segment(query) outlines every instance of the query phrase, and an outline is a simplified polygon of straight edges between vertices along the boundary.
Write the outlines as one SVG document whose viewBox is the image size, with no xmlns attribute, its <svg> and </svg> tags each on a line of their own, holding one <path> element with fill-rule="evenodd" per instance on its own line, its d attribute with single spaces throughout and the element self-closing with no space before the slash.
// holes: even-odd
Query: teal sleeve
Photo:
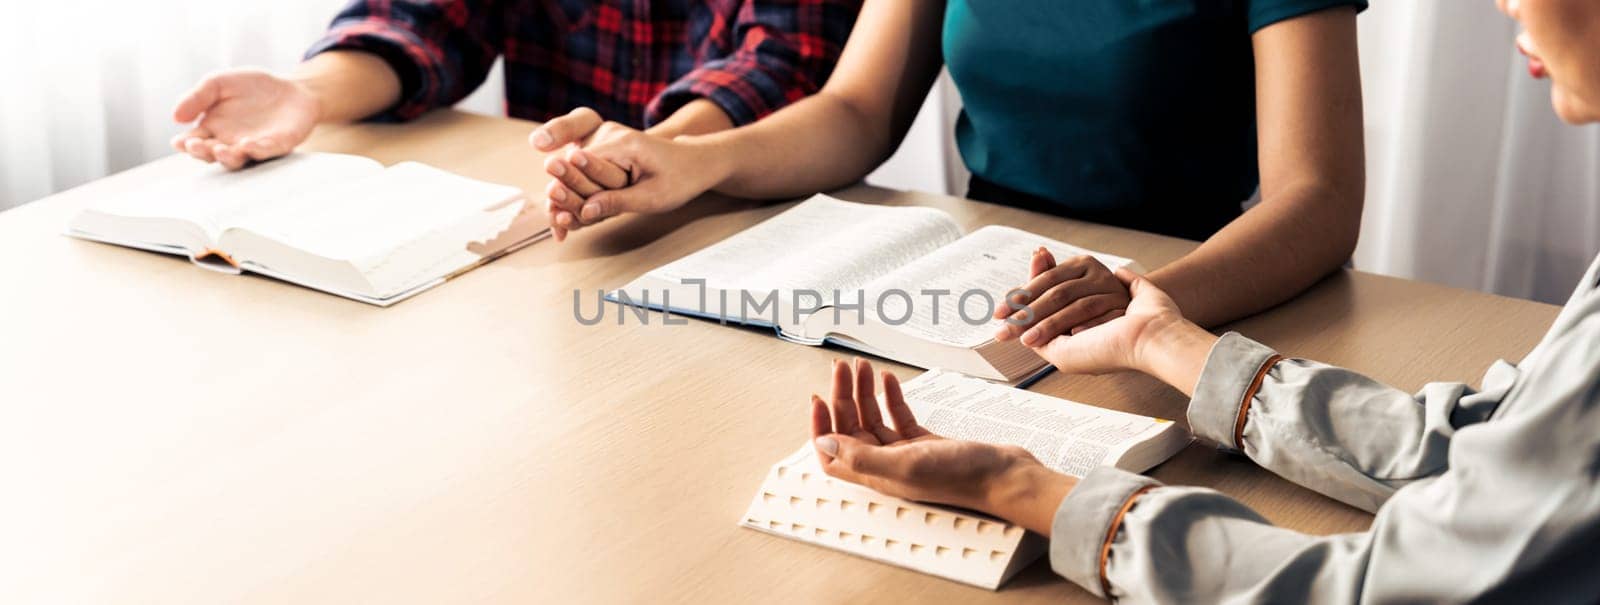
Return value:
<svg viewBox="0 0 1600 605">
<path fill-rule="evenodd" d="M 1368 8 L 1368 0 L 1250 0 L 1247 16 L 1248 20 L 1248 28 L 1251 34 L 1276 23 L 1293 18 L 1326 9 L 1344 6 L 1353 7 L 1357 13 Z"/>
</svg>

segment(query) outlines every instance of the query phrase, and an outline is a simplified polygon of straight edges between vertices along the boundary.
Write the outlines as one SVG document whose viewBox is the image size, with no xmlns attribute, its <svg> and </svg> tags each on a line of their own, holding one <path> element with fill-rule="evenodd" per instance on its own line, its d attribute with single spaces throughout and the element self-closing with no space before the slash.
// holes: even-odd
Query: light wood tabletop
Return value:
<svg viewBox="0 0 1600 605">
<path fill-rule="evenodd" d="M 574 320 L 574 292 L 591 315 L 599 292 L 772 216 L 789 205 L 705 198 L 672 215 L 616 219 L 559 244 L 543 241 L 387 310 L 268 280 L 199 270 L 186 260 L 62 237 L 68 217 L 89 200 L 120 194 L 116 176 L 0 215 L 0 478 L 0 602 L 771 602 L 1075 602 L 1091 598 L 1040 563 L 994 593 L 736 527 L 736 523 L 769 466 L 807 439 L 807 395 L 825 388 L 829 360 L 847 353 L 784 343 L 767 332 L 693 320 L 687 325 L 616 323 L 615 306 L 598 326 Z M 1475 381 L 1495 358 L 1517 359 L 1534 345 L 1557 311 L 1550 306 L 1346 270 L 1282 307 L 1229 327 L 1291 354 L 1351 367 L 1409 391 L 1430 380 Z M 524 143 L 531 123 L 438 111 L 412 124 L 326 127 L 308 147 L 369 155 L 384 162 L 419 160 L 471 176 L 543 191 L 542 159 Z M 1285 526 L 1318 534 L 1364 529 L 1371 517 L 1275 477 L 1245 461 L 1197 443 L 1151 473 L 1165 482 L 1218 488 Z M 859 186 L 835 193 L 847 200 L 942 207 L 967 227 L 1004 223 L 1158 267 L 1190 249 L 1193 243 L 951 198 Z M 1183 397 L 1143 376 L 1054 376 L 1032 390 L 1142 414 L 1182 418 Z M 917 370 L 880 361 L 907 378 Z"/>
</svg>

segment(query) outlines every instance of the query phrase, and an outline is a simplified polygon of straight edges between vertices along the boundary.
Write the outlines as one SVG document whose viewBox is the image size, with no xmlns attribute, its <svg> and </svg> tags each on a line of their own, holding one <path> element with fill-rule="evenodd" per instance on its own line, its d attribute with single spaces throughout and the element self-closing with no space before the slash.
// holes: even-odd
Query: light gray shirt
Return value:
<svg viewBox="0 0 1600 605">
<path fill-rule="evenodd" d="M 1130 602 L 1530 602 L 1535 603 L 1600 602 L 1600 294 L 1598 258 L 1539 345 L 1518 364 L 1497 361 L 1483 378 L 1481 391 L 1460 383 L 1432 383 L 1413 396 L 1346 370 L 1301 360 L 1271 362 L 1276 352 L 1236 334 L 1225 335 L 1211 351 L 1187 415 L 1196 435 L 1242 451 L 1261 466 L 1304 486 L 1377 514 L 1368 532 L 1316 537 L 1274 526 L 1240 503 L 1210 489 L 1163 486 L 1149 478 L 1108 468 L 1092 471 L 1064 500 L 1055 516 L 1050 556 L 1054 570 L 1096 594 Z"/>
</svg>

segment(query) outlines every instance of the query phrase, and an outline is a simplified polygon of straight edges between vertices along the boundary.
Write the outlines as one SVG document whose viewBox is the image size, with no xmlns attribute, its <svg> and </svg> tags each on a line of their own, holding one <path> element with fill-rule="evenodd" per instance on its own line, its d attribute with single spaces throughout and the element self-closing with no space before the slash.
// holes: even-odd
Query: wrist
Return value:
<svg viewBox="0 0 1600 605">
<path fill-rule="evenodd" d="M 1172 313 L 1153 318 L 1148 326 L 1142 331 L 1136 344 L 1131 368 L 1160 379 L 1188 395 L 1192 393 L 1211 348 L 1219 338 L 1179 315 Z"/>
<path fill-rule="evenodd" d="M 311 78 L 292 76 L 284 78 L 296 95 L 301 98 L 311 110 L 314 124 L 323 124 L 327 112 L 326 101 L 321 93 L 320 94 Z"/>
<path fill-rule="evenodd" d="M 400 76 L 386 60 L 374 53 L 358 50 L 333 50 L 319 54 L 299 64 L 295 70 L 283 79 L 293 85 L 294 91 L 313 111 L 316 123 L 339 122 L 362 119 L 394 106 L 400 102 L 403 91 Z"/>
<path fill-rule="evenodd" d="M 1148 320 L 1136 337 L 1129 362 L 1129 369 L 1149 373 L 1156 360 L 1160 357 L 1163 348 L 1182 338 L 1188 322 L 1175 313 L 1163 313 Z"/>
<path fill-rule="evenodd" d="M 1049 536 L 1055 513 L 1076 482 L 1075 478 L 1049 469 L 1030 455 L 1023 454 L 1018 456 L 985 486 L 982 502 L 973 507 L 990 513 L 1042 535 Z"/>
<path fill-rule="evenodd" d="M 732 146 L 719 142 L 718 137 L 714 135 L 680 135 L 673 138 L 673 143 L 680 145 L 689 156 L 691 165 L 699 167 L 694 171 L 702 179 L 696 188 L 703 192 L 716 190 L 722 187 L 731 179 L 736 168 L 736 161 L 728 151 Z"/>
<path fill-rule="evenodd" d="M 665 139 L 675 140 L 681 137 L 719 132 L 734 127 L 732 121 L 721 107 L 708 99 L 698 98 L 684 105 L 659 123 L 643 132 Z"/>
<path fill-rule="evenodd" d="M 642 133 L 666 140 L 676 141 L 689 138 L 692 134 L 685 131 L 680 122 L 674 120 L 674 116 L 654 126 L 644 129 Z"/>
</svg>

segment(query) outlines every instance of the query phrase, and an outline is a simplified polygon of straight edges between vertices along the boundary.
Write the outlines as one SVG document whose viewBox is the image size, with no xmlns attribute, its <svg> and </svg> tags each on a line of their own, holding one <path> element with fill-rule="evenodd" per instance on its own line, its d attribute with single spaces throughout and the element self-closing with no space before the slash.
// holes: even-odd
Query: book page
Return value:
<svg viewBox="0 0 1600 605">
<path fill-rule="evenodd" d="M 226 227 L 243 229 L 322 258 L 353 261 L 364 272 L 405 245 L 457 225 L 522 194 L 514 187 L 477 181 L 419 163 L 405 162 L 363 179 L 351 180 L 298 198 L 264 206 L 238 217 Z M 464 252 L 468 244 L 494 236 L 506 225 L 498 225 L 490 232 L 465 236 L 459 247 Z"/>
<path fill-rule="evenodd" d="M 784 291 L 807 288 L 821 293 L 827 302 L 832 300 L 833 291 L 849 292 L 960 237 L 960 228 L 948 215 L 936 209 L 916 207 L 894 207 L 846 202 L 819 194 L 778 215 L 711 246 L 649 272 L 653 276 L 673 284 L 685 279 L 705 279 L 708 288 L 725 290 Z"/>
<path fill-rule="evenodd" d="M 990 340 L 1002 320 L 989 320 L 994 309 L 1005 306 L 1004 294 L 1027 283 L 1033 251 L 1043 246 L 1060 259 L 1089 254 L 1113 269 L 1130 264 L 1128 259 L 1093 252 L 1028 232 L 1004 226 L 985 226 L 902 267 L 865 286 L 869 313 L 903 323 L 894 327 L 926 340 L 961 347 L 974 347 Z M 909 306 L 905 297 L 884 295 L 891 290 L 905 291 L 910 295 Z M 947 292 L 936 297 L 928 295 L 931 290 Z"/>
<path fill-rule="evenodd" d="M 903 385 L 906 398 L 916 414 L 919 424 L 936 433 L 950 438 L 1024 447 L 1049 468 L 1075 476 L 1084 475 L 1162 424 L 1168 421 L 1105 409 L 982 381 L 952 373 L 931 371 Z"/>
<path fill-rule="evenodd" d="M 115 216 L 182 219 L 200 226 L 214 242 L 227 225 L 243 215 L 265 206 L 286 202 L 337 183 L 372 175 L 381 171 L 382 165 L 368 158 L 341 154 L 296 153 L 237 171 L 229 171 L 219 165 L 192 160 L 192 165 L 165 179 L 145 184 L 130 195 L 103 201 L 94 205 L 93 210 Z"/>
</svg>

